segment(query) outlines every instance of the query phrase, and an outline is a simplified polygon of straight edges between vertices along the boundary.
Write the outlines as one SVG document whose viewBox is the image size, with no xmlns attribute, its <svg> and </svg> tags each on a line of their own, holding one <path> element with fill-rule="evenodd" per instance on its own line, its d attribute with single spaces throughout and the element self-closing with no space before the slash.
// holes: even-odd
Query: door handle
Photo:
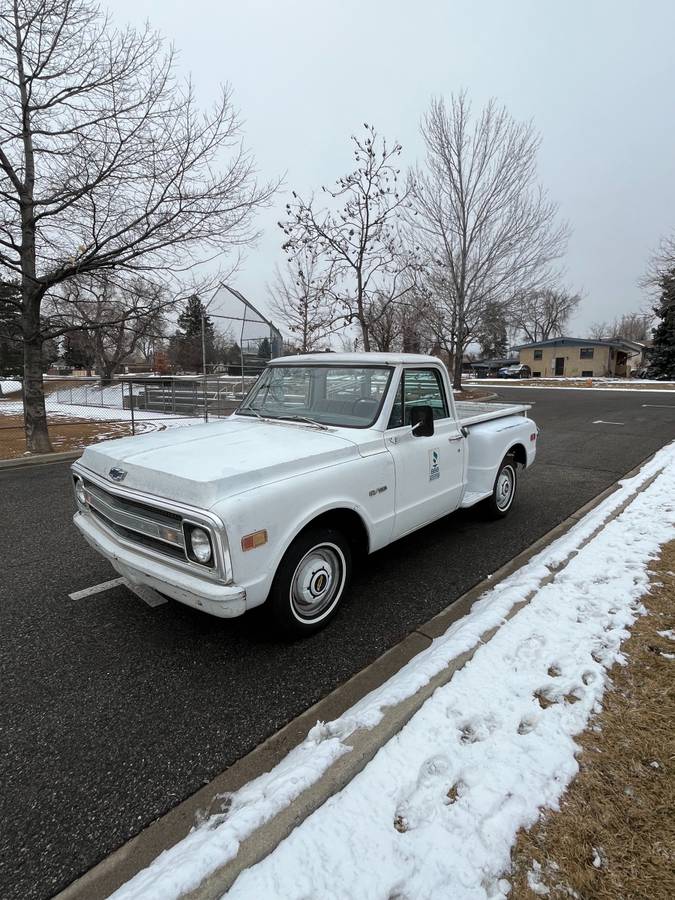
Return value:
<svg viewBox="0 0 675 900">
<path fill-rule="evenodd" d="M 455 442 L 457 441 L 464 440 L 464 435 L 460 433 L 454 436 L 450 436 L 448 439 L 448 442 Z"/>
</svg>

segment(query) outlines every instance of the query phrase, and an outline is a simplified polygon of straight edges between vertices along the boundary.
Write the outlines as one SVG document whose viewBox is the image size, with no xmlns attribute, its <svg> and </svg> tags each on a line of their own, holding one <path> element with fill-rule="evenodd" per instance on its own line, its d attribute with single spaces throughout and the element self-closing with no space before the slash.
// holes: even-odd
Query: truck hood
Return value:
<svg viewBox="0 0 675 900">
<path fill-rule="evenodd" d="M 112 467 L 126 472 L 121 484 L 125 487 L 207 509 L 217 501 L 267 483 L 326 466 L 331 466 L 360 455 L 354 442 L 333 432 L 290 423 L 273 423 L 240 417 L 234 417 L 212 423 L 104 442 L 86 448 L 80 462 L 82 466 L 115 484 L 109 473 Z"/>
</svg>

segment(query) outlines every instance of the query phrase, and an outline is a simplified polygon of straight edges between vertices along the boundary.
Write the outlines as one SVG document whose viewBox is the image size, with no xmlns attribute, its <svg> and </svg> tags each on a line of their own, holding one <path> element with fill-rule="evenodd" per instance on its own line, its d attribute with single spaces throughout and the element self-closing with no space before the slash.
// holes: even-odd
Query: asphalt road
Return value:
<svg viewBox="0 0 675 900">
<path fill-rule="evenodd" d="M 498 522 L 486 521 L 476 508 L 455 514 L 374 555 L 358 574 L 342 613 L 325 631 L 299 644 L 280 644 L 266 629 L 262 611 L 231 621 L 214 619 L 174 603 L 151 609 L 122 587 L 75 602 L 67 594 L 116 577 L 111 567 L 84 544 L 70 522 L 73 509 L 67 466 L 56 464 L 0 472 L 0 896 L 5 900 L 49 897 L 364 666 L 675 436 L 675 394 L 503 389 L 503 398 L 536 403 L 533 415 L 542 428 L 537 465 L 521 479 L 519 497 L 509 518 Z"/>
</svg>

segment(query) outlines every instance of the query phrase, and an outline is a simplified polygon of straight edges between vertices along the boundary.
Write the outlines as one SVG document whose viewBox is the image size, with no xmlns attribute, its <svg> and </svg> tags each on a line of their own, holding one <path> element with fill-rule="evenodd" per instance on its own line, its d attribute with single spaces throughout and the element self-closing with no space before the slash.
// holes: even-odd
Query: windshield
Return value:
<svg viewBox="0 0 675 900">
<path fill-rule="evenodd" d="M 377 418 L 390 380 L 392 369 L 387 367 L 322 366 L 275 365 L 267 368 L 236 414 L 310 422 L 315 424 L 362 428 L 371 426 Z"/>
</svg>

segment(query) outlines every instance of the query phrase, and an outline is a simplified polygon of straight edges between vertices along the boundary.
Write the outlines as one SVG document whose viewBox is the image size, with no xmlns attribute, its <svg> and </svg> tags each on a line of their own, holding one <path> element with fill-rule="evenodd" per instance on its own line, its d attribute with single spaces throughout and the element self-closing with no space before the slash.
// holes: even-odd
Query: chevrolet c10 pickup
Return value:
<svg viewBox="0 0 675 900">
<path fill-rule="evenodd" d="M 279 630 L 300 637 L 324 626 L 336 612 L 348 586 L 354 557 L 371 553 L 455 511 L 481 502 L 493 517 L 506 517 L 516 498 L 519 468 L 528 469 L 535 460 L 538 429 L 523 404 L 455 401 L 445 366 L 434 356 L 391 353 L 320 353 L 273 359 L 233 415 L 218 421 L 105 442 L 88 447 L 72 468 L 77 509 L 73 520 L 89 544 L 106 557 L 132 590 L 143 596 L 160 594 L 219 617 L 234 617 L 265 602 Z"/>
</svg>

